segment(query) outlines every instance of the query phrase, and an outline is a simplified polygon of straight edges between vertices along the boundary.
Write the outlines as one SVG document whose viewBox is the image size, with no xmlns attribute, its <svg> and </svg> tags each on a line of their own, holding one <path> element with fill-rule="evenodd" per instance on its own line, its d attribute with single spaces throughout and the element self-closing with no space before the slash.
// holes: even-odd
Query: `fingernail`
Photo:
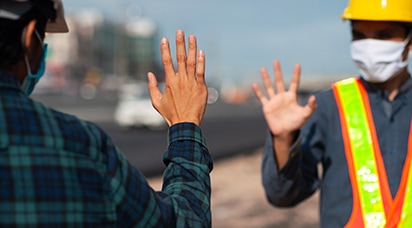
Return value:
<svg viewBox="0 0 412 228">
<path fill-rule="evenodd" d="M 181 39 L 183 36 L 183 31 L 182 30 L 178 30 L 177 33 L 177 38 Z"/>
<path fill-rule="evenodd" d="M 191 35 L 190 37 L 189 35 L 189 42 L 193 44 L 194 42 L 195 44 L 195 36 Z"/>
<path fill-rule="evenodd" d="M 206 56 L 205 55 L 203 50 L 200 50 L 199 52 L 199 56 L 202 57 Z"/>
<path fill-rule="evenodd" d="M 164 36 L 161 40 L 161 44 L 167 44 L 167 38 L 165 37 Z"/>
<path fill-rule="evenodd" d="M 151 82 L 152 81 L 152 77 L 153 77 L 151 73 L 149 72 L 147 75 L 148 81 Z"/>
</svg>

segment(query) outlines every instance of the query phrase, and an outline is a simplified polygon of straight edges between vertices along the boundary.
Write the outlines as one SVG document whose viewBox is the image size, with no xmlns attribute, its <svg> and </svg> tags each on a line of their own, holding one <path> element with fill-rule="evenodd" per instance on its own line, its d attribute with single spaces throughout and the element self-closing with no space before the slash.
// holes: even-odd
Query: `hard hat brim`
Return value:
<svg viewBox="0 0 412 228">
<path fill-rule="evenodd" d="M 10 1 L 4 4 L 0 3 L 0 18 L 4 19 L 13 20 L 18 20 L 32 8 L 33 6 L 29 0 L 22 0 L 20 1 Z M 54 3 L 54 8 L 56 11 L 56 18 L 48 21 L 46 25 L 45 32 L 50 33 L 67 33 L 69 30 L 64 15 L 64 11 L 63 4 L 61 0 L 50 0 Z"/>
<path fill-rule="evenodd" d="M 55 7 L 57 11 L 56 14 L 56 19 L 54 20 L 49 20 L 46 26 L 45 32 L 50 33 L 65 33 L 69 32 L 69 29 L 64 16 L 64 9 L 63 4 L 61 0 L 51 0 L 55 3 Z"/>
</svg>

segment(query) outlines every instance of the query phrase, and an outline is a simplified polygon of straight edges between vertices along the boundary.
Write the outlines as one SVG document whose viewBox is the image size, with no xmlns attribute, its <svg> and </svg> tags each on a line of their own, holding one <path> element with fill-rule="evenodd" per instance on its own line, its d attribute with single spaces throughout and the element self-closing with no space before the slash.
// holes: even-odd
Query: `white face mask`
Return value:
<svg viewBox="0 0 412 228">
<path fill-rule="evenodd" d="M 408 43 L 409 43 L 410 35 L 408 35 L 407 39 L 402 42 L 391 41 L 372 39 L 363 39 L 351 42 L 351 56 L 358 68 L 361 77 L 370 82 L 377 83 L 384 82 L 395 76 L 405 68 L 408 63 L 408 59 L 403 60 L 403 53 Z"/>
</svg>

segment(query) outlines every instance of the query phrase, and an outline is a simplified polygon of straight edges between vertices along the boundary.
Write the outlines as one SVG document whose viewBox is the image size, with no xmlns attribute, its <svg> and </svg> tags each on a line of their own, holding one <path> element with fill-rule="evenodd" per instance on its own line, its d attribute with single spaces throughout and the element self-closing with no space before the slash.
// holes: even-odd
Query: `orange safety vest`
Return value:
<svg viewBox="0 0 412 228">
<path fill-rule="evenodd" d="M 332 88 L 335 96 L 340 116 L 343 139 L 352 188 L 353 198 L 353 207 L 351 216 L 345 227 L 349 228 L 356 227 L 412 227 L 412 171 L 411 167 L 412 151 L 412 120 L 409 124 L 410 130 L 408 144 L 408 153 L 404 165 L 401 182 L 397 193 L 395 199 L 392 198 L 387 180 L 386 172 L 380 150 L 367 94 L 365 89 L 358 79 L 354 78 L 350 78 L 341 81 L 334 84 Z"/>
</svg>

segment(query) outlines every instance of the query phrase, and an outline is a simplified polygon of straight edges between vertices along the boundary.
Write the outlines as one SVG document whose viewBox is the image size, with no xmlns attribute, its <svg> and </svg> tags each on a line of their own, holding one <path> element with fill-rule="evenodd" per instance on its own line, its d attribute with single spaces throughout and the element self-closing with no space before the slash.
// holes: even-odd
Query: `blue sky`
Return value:
<svg viewBox="0 0 412 228">
<path fill-rule="evenodd" d="M 302 78 L 306 77 L 356 74 L 356 69 L 350 57 L 349 50 L 350 36 L 349 23 L 341 20 L 340 16 L 347 4 L 347 0 L 262 0 L 258 1 L 234 0 L 209 0 L 203 1 L 186 0 L 63 0 L 67 12 L 82 9 L 99 9 L 106 15 L 117 20 L 126 20 L 131 17 L 149 18 L 156 23 L 160 41 L 161 36 L 167 36 L 173 43 L 176 29 L 183 29 L 187 35 L 194 34 L 198 37 L 198 47 L 205 50 L 207 61 L 207 76 L 240 81 L 260 81 L 259 67 L 268 67 L 272 73 L 272 63 L 274 59 L 280 59 L 286 78 L 290 78 L 294 64 L 299 62 L 302 66 Z M 125 16 L 128 10 L 130 16 Z"/>
</svg>

